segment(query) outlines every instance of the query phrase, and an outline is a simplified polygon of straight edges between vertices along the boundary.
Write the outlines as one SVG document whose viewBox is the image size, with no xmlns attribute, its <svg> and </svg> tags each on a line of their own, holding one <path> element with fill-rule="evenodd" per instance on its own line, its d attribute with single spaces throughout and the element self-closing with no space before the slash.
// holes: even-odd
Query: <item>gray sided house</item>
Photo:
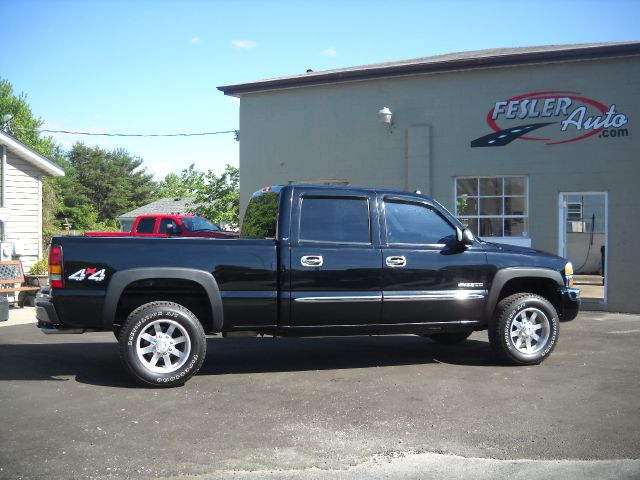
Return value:
<svg viewBox="0 0 640 480">
<path fill-rule="evenodd" d="M 52 162 L 13 137 L 7 133 L 0 131 L 0 145 L 2 156 L 1 171 L 1 210 L 3 218 L 7 220 L 2 223 L 2 247 L 0 252 L 2 260 L 21 259 L 26 270 L 34 262 L 43 257 L 42 236 L 42 177 L 47 176 L 64 176 L 64 171 Z"/>
<path fill-rule="evenodd" d="M 131 231 L 135 218 L 141 215 L 162 214 L 170 214 L 179 215 L 187 213 L 187 209 L 192 203 L 192 199 L 187 197 L 163 198 L 143 206 L 121 215 L 117 219 L 123 232 L 127 232 Z"/>
<path fill-rule="evenodd" d="M 640 42 L 625 42 L 483 50 L 297 75 L 219 87 L 226 94 L 240 98 L 241 147 L 240 152 L 241 203 L 244 209 L 252 192 L 265 185 L 307 182 L 380 186 L 423 191 L 439 200 L 483 239 L 536 248 L 568 257 L 574 264 L 589 308 L 640 313 L 635 282 L 640 255 L 636 240 L 640 234 L 640 217 L 635 200 L 640 179 L 640 134 L 636 127 L 640 119 Z"/>
</svg>

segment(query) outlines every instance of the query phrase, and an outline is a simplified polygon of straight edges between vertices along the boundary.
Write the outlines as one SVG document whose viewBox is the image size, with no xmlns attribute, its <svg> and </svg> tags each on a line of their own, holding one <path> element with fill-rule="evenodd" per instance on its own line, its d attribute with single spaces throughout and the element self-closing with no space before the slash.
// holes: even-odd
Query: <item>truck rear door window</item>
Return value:
<svg viewBox="0 0 640 480">
<path fill-rule="evenodd" d="M 300 209 L 300 216 L 299 239 L 303 241 L 310 241 L 344 243 L 354 243 L 367 244 L 371 243 L 369 204 L 368 199 L 352 197 L 316 197 L 304 196 Z"/>
<path fill-rule="evenodd" d="M 385 201 L 384 211 L 386 220 L 387 240 L 388 244 L 421 244 L 425 245 L 438 244 L 444 244 L 456 237 L 455 228 L 436 211 L 424 204 L 398 201 Z"/>
<path fill-rule="evenodd" d="M 144 218 L 139 221 L 136 232 L 146 234 L 144 233 L 150 234 L 154 233 L 155 221 L 157 220 L 154 218 Z"/>
</svg>

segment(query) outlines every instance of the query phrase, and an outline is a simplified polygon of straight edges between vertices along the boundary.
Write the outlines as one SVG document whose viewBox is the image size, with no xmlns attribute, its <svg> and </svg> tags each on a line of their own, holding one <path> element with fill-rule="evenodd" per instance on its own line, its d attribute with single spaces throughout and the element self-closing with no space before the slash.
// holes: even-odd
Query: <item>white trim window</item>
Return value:
<svg viewBox="0 0 640 480">
<path fill-rule="evenodd" d="M 480 177 L 455 177 L 455 214 L 463 224 L 467 226 L 481 238 L 493 237 L 507 238 L 511 237 L 528 238 L 529 223 L 528 206 L 528 178 L 524 176 L 484 176 Z"/>
</svg>

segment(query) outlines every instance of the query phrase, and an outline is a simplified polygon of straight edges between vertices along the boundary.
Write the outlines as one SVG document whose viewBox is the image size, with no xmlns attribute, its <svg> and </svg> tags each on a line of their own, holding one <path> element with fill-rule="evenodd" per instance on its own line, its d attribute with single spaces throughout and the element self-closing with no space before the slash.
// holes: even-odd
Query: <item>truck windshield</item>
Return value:
<svg viewBox="0 0 640 480">
<path fill-rule="evenodd" d="M 203 218 L 199 217 L 182 217 L 181 220 L 186 229 L 190 232 L 213 231 L 219 231 L 219 228 Z"/>
<path fill-rule="evenodd" d="M 241 229 L 241 237 L 264 238 L 275 238 L 276 236 L 279 207 L 279 197 L 282 187 L 268 187 L 255 193 L 254 193 L 246 209 Z"/>
</svg>

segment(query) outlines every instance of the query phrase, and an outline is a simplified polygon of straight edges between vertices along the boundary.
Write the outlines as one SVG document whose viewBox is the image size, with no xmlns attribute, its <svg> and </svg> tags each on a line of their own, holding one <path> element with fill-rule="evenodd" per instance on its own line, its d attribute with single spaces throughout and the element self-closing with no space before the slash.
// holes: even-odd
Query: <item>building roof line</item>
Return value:
<svg viewBox="0 0 640 480">
<path fill-rule="evenodd" d="M 495 49 L 456 53 L 399 61 L 302 74 L 218 87 L 225 95 L 238 96 L 248 93 L 287 88 L 312 86 L 419 74 L 496 67 L 524 65 L 545 62 L 574 61 L 640 55 L 640 41 L 625 42 L 571 45 L 560 45 Z"/>
<path fill-rule="evenodd" d="M 21 158 L 35 166 L 41 170 L 52 176 L 65 176 L 64 170 L 39 153 L 29 147 L 6 132 L 0 131 L 0 143 L 12 151 Z"/>
<path fill-rule="evenodd" d="M 141 215 L 152 215 L 173 214 L 180 215 L 185 214 L 188 208 L 193 205 L 193 197 L 185 196 L 178 196 L 176 197 L 168 197 L 162 198 L 145 205 L 136 208 L 120 215 L 115 219 L 121 221 L 133 219 Z"/>
</svg>

